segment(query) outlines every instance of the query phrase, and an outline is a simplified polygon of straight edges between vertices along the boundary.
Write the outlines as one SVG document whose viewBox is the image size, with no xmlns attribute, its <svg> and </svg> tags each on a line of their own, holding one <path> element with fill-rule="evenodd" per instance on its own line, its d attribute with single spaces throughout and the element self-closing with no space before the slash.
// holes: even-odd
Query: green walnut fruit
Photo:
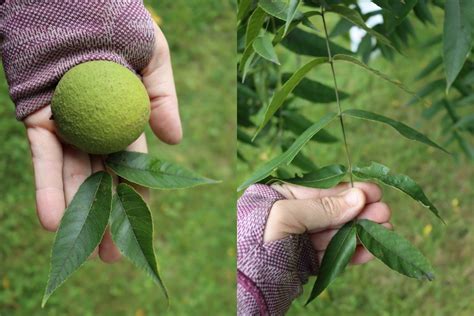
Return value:
<svg viewBox="0 0 474 316">
<path fill-rule="evenodd" d="M 90 154 L 107 154 L 123 150 L 140 136 L 143 132 L 150 116 L 150 101 L 147 92 L 140 79 L 132 72 L 125 67 L 111 61 L 93 61 L 80 64 L 69 70 L 58 83 L 53 96 L 51 104 L 52 111 L 59 135 L 67 142 Z"/>
</svg>

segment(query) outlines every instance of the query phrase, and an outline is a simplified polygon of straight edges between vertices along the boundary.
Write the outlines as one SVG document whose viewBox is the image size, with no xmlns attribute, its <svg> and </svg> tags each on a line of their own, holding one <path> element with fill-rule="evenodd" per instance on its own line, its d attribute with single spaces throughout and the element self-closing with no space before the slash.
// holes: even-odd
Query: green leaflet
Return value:
<svg viewBox="0 0 474 316">
<path fill-rule="evenodd" d="M 291 14 L 288 12 L 293 10 L 288 4 L 287 2 L 278 0 L 259 0 L 259 5 L 266 13 L 279 19 L 285 21 L 287 20 L 289 15 L 292 15 L 292 19 L 296 19 L 299 20 L 303 18 L 303 14 L 294 8 L 295 12 Z"/>
<path fill-rule="evenodd" d="M 328 86 L 319 82 L 305 77 L 300 82 L 294 89 L 292 92 L 297 97 L 316 103 L 327 103 L 336 102 L 335 92 L 333 87 Z M 339 91 L 339 96 L 340 100 L 348 98 L 349 94 L 343 91 Z M 283 81 L 287 81 L 293 75 L 290 73 L 285 73 L 281 76 Z M 317 91 L 317 93 L 314 92 Z"/>
<path fill-rule="evenodd" d="M 329 58 L 325 57 L 319 57 L 312 60 L 303 66 L 294 73 L 283 85 L 278 91 L 276 91 L 265 112 L 264 118 L 256 132 L 255 137 L 263 128 L 269 121 L 276 112 L 280 107 L 288 96 L 293 90 L 301 81 L 310 70 L 317 66 L 327 62 Z"/>
<path fill-rule="evenodd" d="M 391 0 L 373 0 L 373 2 L 379 6 L 384 9 L 384 19 L 387 26 L 388 30 L 393 30 L 393 28 L 400 24 L 406 17 L 416 4 L 418 0 L 395 0 L 397 1 Z"/>
<path fill-rule="evenodd" d="M 284 182 L 286 182 L 298 185 L 315 188 L 330 188 L 340 183 L 345 176 L 347 172 L 346 166 L 341 165 L 328 165 L 317 170 L 303 175 L 302 177 L 298 177 L 290 179 L 285 179 Z"/>
<path fill-rule="evenodd" d="M 120 252 L 139 268 L 145 271 L 155 282 L 161 286 L 167 299 L 168 299 L 168 294 L 159 273 L 156 260 L 153 243 L 153 226 L 152 215 L 147 205 L 140 195 L 131 187 L 124 183 L 117 185 L 117 192 L 114 197 L 111 218 L 111 232 L 115 245 L 119 248 Z"/>
<path fill-rule="evenodd" d="M 265 178 L 269 175 L 280 166 L 284 164 L 290 164 L 291 162 L 299 152 L 302 148 L 313 136 L 337 117 L 337 113 L 329 113 L 324 116 L 318 121 L 311 126 L 303 133 L 298 137 L 288 150 L 276 157 L 260 166 L 250 177 L 239 186 L 237 190 L 240 191 L 244 189 L 250 185 L 261 180 Z"/>
<path fill-rule="evenodd" d="M 441 65 L 443 61 L 441 56 L 437 56 L 424 68 L 415 76 L 415 80 L 419 80 L 427 76 L 437 69 Z"/>
<path fill-rule="evenodd" d="M 365 34 L 360 43 L 357 49 L 357 53 L 361 56 L 362 60 L 364 63 L 368 63 L 372 54 L 373 50 L 372 38 L 369 33 Z"/>
<path fill-rule="evenodd" d="M 443 91 L 442 90 L 445 86 L 445 81 L 442 79 L 437 79 L 428 83 L 424 86 L 417 92 L 417 96 L 410 99 L 406 104 L 406 106 L 410 106 L 416 103 L 421 98 L 423 98 L 436 92 L 439 90 Z"/>
<path fill-rule="evenodd" d="M 254 52 L 253 43 L 260 33 L 261 28 L 264 22 L 266 17 L 266 13 L 258 6 L 252 13 L 249 18 L 247 25 L 246 32 L 245 49 L 242 55 L 239 65 L 239 71 L 242 72 L 242 82 L 244 81 L 249 67 L 252 61 L 254 56 Z"/>
<path fill-rule="evenodd" d="M 42 307 L 44 307 L 47 301 L 54 291 L 75 271 L 88 259 L 100 242 L 107 226 L 111 210 L 112 196 L 112 178 L 107 172 L 97 172 L 87 178 L 81 186 L 66 210 L 63 216 L 53 244 L 51 260 L 51 267 L 47 285 L 42 302 Z"/>
<path fill-rule="evenodd" d="M 428 5 L 427 0 L 418 0 L 417 3 L 414 8 L 414 12 L 417 18 L 423 23 L 429 22 L 434 25 L 435 25 L 435 21 L 430 10 Z"/>
<path fill-rule="evenodd" d="M 274 46 L 282 41 L 284 37 L 295 29 L 300 23 L 313 29 L 317 31 L 316 27 L 315 27 L 309 19 L 310 17 L 321 14 L 317 11 L 308 11 L 303 14 L 303 15 L 301 19 L 293 19 L 289 25 L 288 24 L 288 29 L 286 29 L 286 23 L 282 26 L 275 32 L 275 36 L 273 40 L 273 44 Z"/>
<path fill-rule="evenodd" d="M 355 225 L 351 221 L 341 228 L 331 240 L 327 248 L 323 257 L 317 278 L 310 295 L 305 305 L 309 304 L 313 300 L 339 275 L 342 273 L 350 261 L 355 251 L 357 242 Z"/>
<path fill-rule="evenodd" d="M 416 182 L 406 175 L 400 174 L 389 174 L 390 170 L 389 168 L 381 164 L 373 162 L 369 166 L 363 167 L 353 166 L 352 173 L 357 177 L 366 180 L 376 180 L 384 184 L 397 189 L 403 192 L 426 207 L 443 222 L 444 222 L 435 206 L 428 199 L 420 186 Z"/>
<path fill-rule="evenodd" d="M 253 0 L 241 0 L 239 4 L 237 16 L 237 21 L 241 21 L 247 14 L 251 8 L 251 7 Z"/>
<path fill-rule="evenodd" d="M 310 127 L 313 123 L 305 117 L 295 112 L 283 111 L 282 116 L 284 120 L 284 126 L 293 133 L 297 136 L 301 135 L 306 129 Z M 338 141 L 338 138 L 334 136 L 328 132 L 324 129 L 321 129 L 311 140 L 323 143 L 333 143 Z"/>
<path fill-rule="evenodd" d="M 131 182 L 147 187 L 157 189 L 178 189 L 191 187 L 204 184 L 211 184 L 219 182 L 217 181 L 202 177 L 188 170 L 169 162 L 162 161 L 146 154 L 134 152 L 123 151 L 109 155 L 106 161 L 106 165 L 121 177 Z"/>
<path fill-rule="evenodd" d="M 337 14 L 349 21 L 355 25 L 363 29 L 368 33 L 374 37 L 381 43 L 386 45 L 394 49 L 395 49 L 390 40 L 384 36 L 366 25 L 364 21 L 358 12 L 345 6 L 341 5 L 332 5 L 326 12 L 332 12 Z"/>
<path fill-rule="evenodd" d="M 348 62 L 359 66 L 369 71 L 375 75 L 391 83 L 407 93 L 414 96 L 418 98 L 417 94 L 408 89 L 406 86 L 399 81 L 398 80 L 394 80 L 382 73 L 368 66 L 354 57 L 346 55 L 339 54 L 333 56 L 333 59 L 336 60 Z"/>
<path fill-rule="evenodd" d="M 258 37 L 254 40 L 252 45 L 255 52 L 265 59 L 270 61 L 278 65 L 280 65 L 280 63 L 278 59 L 278 57 L 274 49 L 272 42 L 272 38 L 269 34 L 265 33 L 266 34 L 258 36 Z"/>
<path fill-rule="evenodd" d="M 472 128 L 474 128 L 474 114 L 470 114 L 461 118 L 453 127 L 453 128 L 463 130 L 463 129 L 466 130 Z"/>
<path fill-rule="evenodd" d="M 387 117 L 371 112 L 362 110 L 354 109 L 350 109 L 343 112 L 343 115 L 382 123 L 386 124 L 392 127 L 396 130 L 403 136 L 411 140 L 417 141 L 441 150 L 448 153 L 445 149 L 440 146 L 432 141 L 427 137 L 423 134 L 408 126 L 402 123 Z"/>
<path fill-rule="evenodd" d="M 357 235 L 360 240 L 366 249 L 392 269 L 406 276 L 418 279 L 426 279 L 430 281 L 434 279 L 434 272 L 428 260 L 410 242 L 383 226 L 366 219 L 357 220 Z"/>
<path fill-rule="evenodd" d="M 252 44 L 253 41 L 259 34 L 266 17 L 266 13 L 259 7 L 257 7 L 251 15 L 248 22 L 246 32 L 246 38 L 245 47 L 247 47 Z"/>
<path fill-rule="evenodd" d="M 330 38 L 332 38 L 348 33 L 353 26 L 353 25 L 351 22 L 344 18 L 341 18 L 335 26 L 334 26 L 329 35 Z"/>
<path fill-rule="evenodd" d="M 317 165 L 310 159 L 301 152 L 299 152 L 292 161 L 291 164 L 292 165 L 297 167 L 303 171 L 306 172 L 317 169 Z"/>
<path fill-rule="evenodd" d="M 291 23 L 293 20 L 297 12 L 297 9 L 300 3 L 300 0 L 289 0 L 289 5 L 286 19 L 285 24 L 284 34 L 283 36 L 287 33 Z"/>
<path fill-rule="evenodd" d="M 445 70 L 447 84 L 446 91 L 448 91 L 461 70 L 472 48 L 472 35 L 474 26 L 470 20 L 473 19 L 474 13 L 474 6 L 471 0 L 450 0 L 445 2 L 445 13 L 443 37 L 444 66 Z"/>
<path fill-rule="evenodd" d="M 247 46 L 243 54 L 239 63 L 239 70 L 242 74 L 242 82 L 245 82 L 245 80 L 247 73 L 255 55 L 255 52 L 251 43 L 249 46 Z"/>
<path fill-rule="evenodd" d="M 252 137 L 240 128 L 237 128 L 237 140 L 243 143 L 247 144 L 251 146 L 256 147 L 256 145 L 253 141 L 252 143 Z"/>
<path fill-rule="evenodd" d="M 281 42 L 284 47 L 293 52 L 299 55 L 303 55 L 317 57 L 328 56 L 327 48 L 325 39 L 313 33 L 307 32 L 299 28 L 296 28 L 288 34 Z M 332 42 L 329 42 L 330 47 L 332 54 L 344 54 L 348 55 L 353 53 L 352 52 Z"/>
</svg>

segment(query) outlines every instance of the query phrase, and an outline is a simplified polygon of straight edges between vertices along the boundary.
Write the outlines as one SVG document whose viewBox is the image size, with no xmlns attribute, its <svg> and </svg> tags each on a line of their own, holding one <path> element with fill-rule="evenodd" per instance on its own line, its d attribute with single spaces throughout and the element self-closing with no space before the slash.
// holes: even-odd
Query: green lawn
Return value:
<svg viewBox="0 0 474 316">
<path fill-rule="evenodd" d="M 33 178 L 29 150 L 23 125 L 14 119 L 14 108 L 8 96 L 5 80 L 0 78 L 0 220 L 0 316 L 59 315 L 155 315 L 165 313 L 169 315 L 235 315 L 235 186 L 248 175 L 250 168 L 240 162 L 235 169 L 235 9 L 231 1 L 159 0 L 153 6 L 161 17 L 171 47 L 185 135 L 183 143 L 175 147 L 165 145 L 154 139 L 148 129 L 148 139 L 151 152 L 163 158 L 178 162 L 212 178 L 225 180 L 222 184 L 180 191 L 156 192 L 152 195 L 152 209 L 154 213 L 156 246 L 161 270 L 171 295 L 171 306 L 167 311 L 160 289 L 126 261 L 109 266 L 93 259 L 55 293 L 44 310 L 39 308 L 48 273 L 49 256 L 53 235 L 41 230 L 35 215 Z M 392 130 L 379 125 L 347 121 L 349 146 L 355 161 L 376 160 L 389 166 L 396 172 L 408 174 L 421 184 L 427 194 L 439 208 L 447 222 L 445 227 L 423 208 L 399 193 L 386 189 L 384 199 L 392 206 L 395 229 L 416 244 L 432 262 L 438 278 L 430 283 L 416 281 L 396 274 L 377 262 L 351 268 L 331 286 L 330 292 L 303 309 L 309 286 L 301 299 L 293 304 L 290 315 L 470 315 L 474 308 L 473 227 L 474 223 L 473 166 L 463 156 L 453 157 L 401 138 Z M 425 132 L 436 141 L 442 139 L 441 130 L 436 121 L 428 122 L 420 118 L 422 105 L 402 106 L 411 97 L 366 73 L 348 65 L 336 65 L 340 88 L 354 94 L 342 102 L 343 107 L 367 109 L 398 119 Z M 416 88 L 411 78 L 437 52 L 414 46 L 392 63 L 381 59 L 370 65 Z M 341 143 L 334 145 L 311 144 L 304 152 L 320 165 L 337 162 L 345 163 Z M 305 107 L 306 114 L 315 119 L 335 104 Z M 320 68 L 311 75 L 330 84 L 329 69 Z M 273 157 L 271 152 L 255 152 L 246 146 L 243 150 L 252 157 Z M 335 123 L 330 129 L 339 136 L 339 127 Z M 418 32 L 420 43 L 426 36 L 423 32 Z M 254 165 L 261 163 L 253 158 Z"/>
<path fill-rule="evenodd" d="M 180 146 L 168 146 L 161 143 L 147 130 L 149 147 L 153 154 L 177 162 L 212 178 L 225 180 L 222 184 L 179 191 L 153 192 L 151 205 L 154 215 L 156 248 L 160 267 L 171 296 L 171 305 L 166 315 L 218 315 L 235 313 L 235 184 L 233 180 L 235 160 L 235 63 L 234 6 L 231 1 L 160 0 L 146 2 L 152 5 L 163 22 L 162 27 L 167 36 L 172 52 L 176 83 L 179 97 L 185 137 Z M 0 82 L 0 188 L 0 316 L 21 315 L 156 315 L 167 310 L 162 293 L 143 273 L 124 260 L 118 264 L 106 265 L 97 260 L 90 261 L 55 293 L 44 310 L 40 310 L 41 298 L 47 278 L 50 249 L 54 235 L 41 230 L 35 214 L 33 176 L 29 150 L 23 125 L 14 119 L 14 107 L 8 96 L 6 82 L 2 74 Z"/>
<path fill-rule="evenodd" d="M 430 259 L 436 272 L 436 279 L 432 282 L 422 282 L 405 277 L 390 270 L 380 263 L 375 261 L 363 266 L 352 267 L 331 285 L 330 289 L 307 307 L 303 307 L 313 284 L 313 278 L 305 288 L 305 293 L 292 306 L 289 315 L 401 315 L 405 316 L 420 315 L 472 315 L 474 308 L 474 250 L 474 236 L 473 189 L 474 169 L 472 163 L 459 154 L 460 150 L 456 146 L 448 147 L 457 154 L 451 156 L 423 145 L 406 140 L 390 128 L 374 123 L 345 119 L 350 151 L 354 162 L 361 163 L 373 160 L 391 167 L 394 172 L 407 174 L 420 183 L 428 197 L 437 205 L 448 225 L 443 224 L 424 208 L 401 193 L 385 188 L 384 199 L 391 207 L 393 212 L 392 221 L 396 231 L 410 240 Z M 388 83 L 352 65 L 337 63 L 336 68 L 339 88 L 352 94 L 350 98 L 342 101 L 342 107 L 364 109 L 397 119 L 420 130 L 441 143 L 444 138 L 438 120 L 426 121 L 421 118 L 423 105 L 403 106 L 411 97 Z M 404 54 L 391 62 L 380 58 L 372 62 L 371 66 L 405 83 L 414 91 L 427 82 L 414 84 L 413 78 L 438 52 L 439 47 L 423 49 L 421 44 L 433 34 L 441 31 L 442 23 L 435 27 L 424 27 L 417 24 L 418 38 Z M 303 152 L 320 166 L 332 163 L 347 164 L 342 143 L 327 145 L 312 142 Z M 243 163 L 238 164 L 239 184 L 243 181 L 255 167 L 276 154 L 276 150 L 268 149 L 262 153 L 246 145 L 238 145 L 247 158 L 252 161 L 251 167 Z M 305 115 L 315 121 L 331 108 L 335 112 L 336 104 L 312 105 L 302 103 Z M 311 76 L 332 86 L 329 64 L 312 71 Z M 281 48 L 278 52 L 280 60 L 291 71 L 295 71 L 297 62 Z M 340 128 L 336 121 L 328 128 L 334 135 L 341 136 Z"/>
</svg>

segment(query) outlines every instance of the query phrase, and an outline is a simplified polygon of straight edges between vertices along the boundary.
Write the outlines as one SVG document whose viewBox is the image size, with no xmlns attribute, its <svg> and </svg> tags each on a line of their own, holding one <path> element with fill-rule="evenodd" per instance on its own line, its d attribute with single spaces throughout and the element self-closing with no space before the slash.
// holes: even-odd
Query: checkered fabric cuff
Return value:
<svg viewBox="0 0 474 316">
<path fill-rule="evenodd" d="M 273 204 L 284 197 L 268 186 L 258 184 L 250 187 L 238 201 L 237 238 L 238 266 L 238 310 L 240 315 L 266 314 L 273 315 L 283 315 L 288 309 L 292 301 L 302 293 L 302 285 L 308 281 L 308 277 L 317 273 L 318 265 L 316 252 L 313 248 L 308 234 L 296 235 L 289 236 L 283 239 L 263 244 L 263 235 L 268 216 Z"/>
</svg>

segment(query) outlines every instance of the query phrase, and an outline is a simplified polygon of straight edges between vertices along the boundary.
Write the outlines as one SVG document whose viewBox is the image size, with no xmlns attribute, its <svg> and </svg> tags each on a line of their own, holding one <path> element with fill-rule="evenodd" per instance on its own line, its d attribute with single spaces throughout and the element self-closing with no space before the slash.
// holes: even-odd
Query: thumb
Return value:
<svg viewBox="0 0 474 316">
<path fill-rule="evenodd" d="M 292 234 L 300 234 L 308 231 L 313 233 L 340 226 L 356 217 L 364 207 L 366 199 L 365 195 L 361 189 L 356 188 L 352 188 L 335 196 L 330 196 L 317 199 L 291 200 L 281 200 L 276 202 L 273 206 L 270 212 L 265 230 L 264 237 L 264 242 L 280 239 Z"/>
</svg>

